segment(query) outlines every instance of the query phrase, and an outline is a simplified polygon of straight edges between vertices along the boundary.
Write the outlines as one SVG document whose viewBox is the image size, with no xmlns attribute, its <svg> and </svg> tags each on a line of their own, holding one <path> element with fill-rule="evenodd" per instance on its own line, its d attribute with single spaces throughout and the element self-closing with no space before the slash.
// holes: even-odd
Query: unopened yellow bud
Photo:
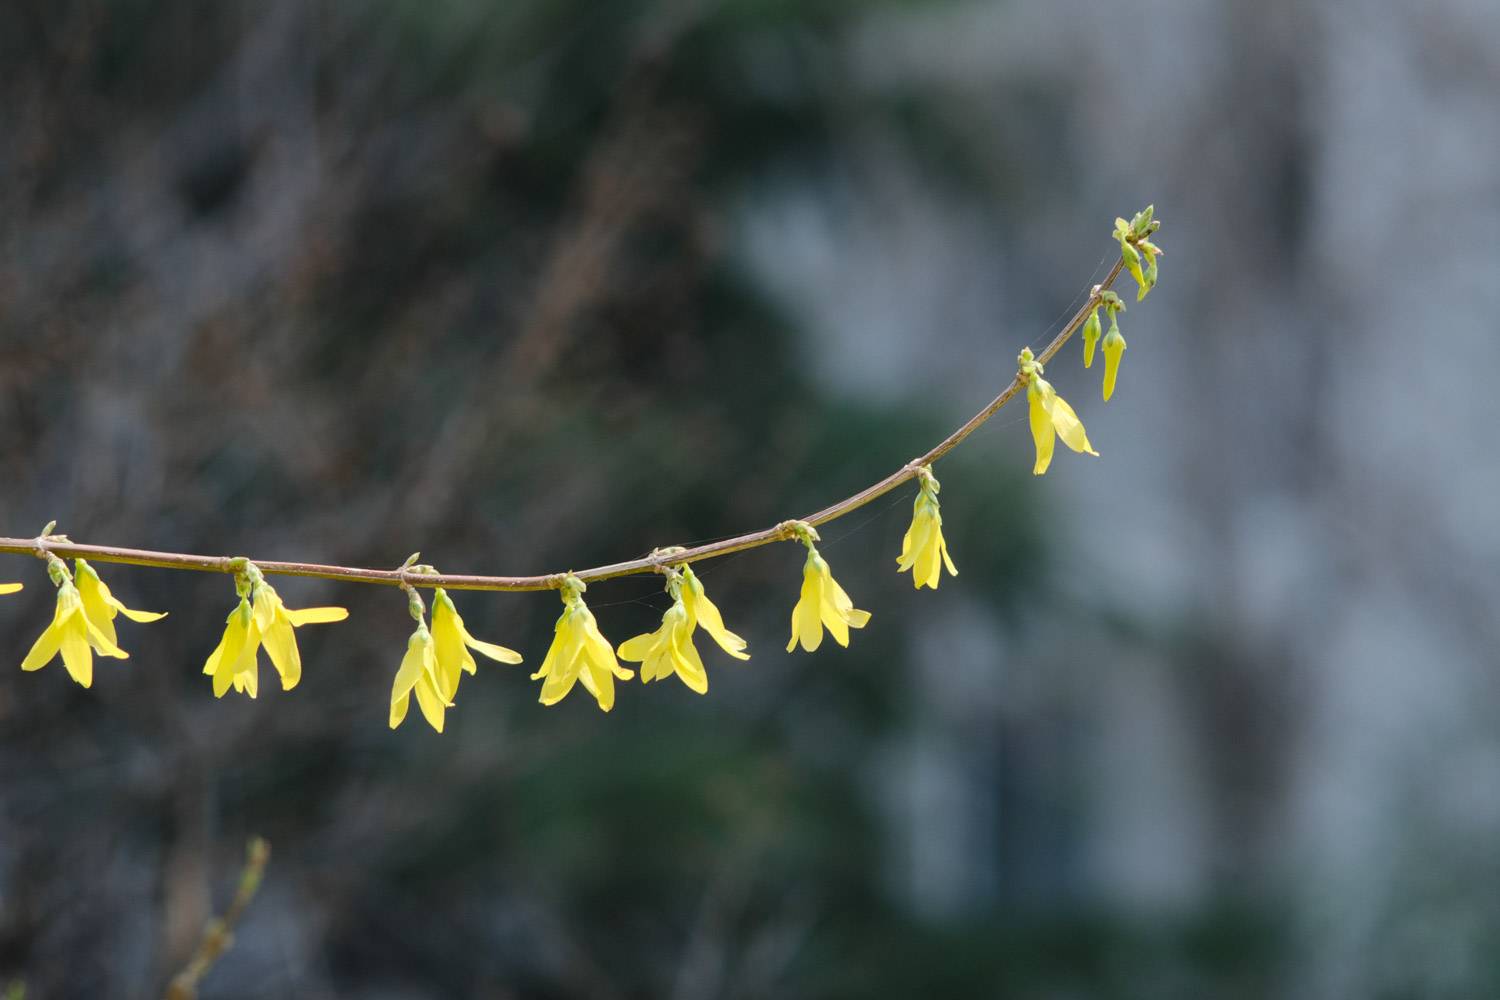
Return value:
<svg viewBox="0 0 1500 1000">
<path fill-rule="evenodd" d="M 1085 369 L 1091 367 L 1096 346 L 1101 334 L 1101 324 L 1099 316 L 1099 309 L 1097 306 L 1090 314 L 1084 325 L 1082 334 L 1083 342 L 1083 357 Z"/>
<path fill-rule="evenodd" d="M 1138 286 L 1138 300 L 1143 299 L 1149 290 L 1149 286 L 1143 273 L 1140 255 L 1134 246 L 1126 240 L 1122 239 L 1120 243 L 1122 258 L 1125 266 Z"/>
<path fill-rule="evenodd" d="M 1121 358 L 1127 346 L 1125 339 L 1120 333 L 1117 325 L 1112 323 L 1111 328 L 1101 344 L 1105 360 L 1105 371 L 1103 385 L 1103 399 L 1108 402 L 1114 391 Z"/>
</svg>

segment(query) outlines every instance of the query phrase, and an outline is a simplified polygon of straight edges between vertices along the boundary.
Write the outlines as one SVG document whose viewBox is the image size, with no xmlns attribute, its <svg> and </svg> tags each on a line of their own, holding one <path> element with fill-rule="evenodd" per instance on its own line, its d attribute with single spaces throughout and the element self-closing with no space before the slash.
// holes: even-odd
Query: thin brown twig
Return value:
<svg viewBox="0 0 1500 1000">
<path fill-rule="evenodd" d="M 503 576 L 444 574 L 410 575 L 403 569 L 374 569 L 298 562 L 251 560 L 263 574 L 318 578 L 357 583 L 491 591 L 534 591 L 560 588 L 569 574 L 586 583 L 629 575 L 659 571 L 664 566 L 715 558 L 793 538 L 784 521 L 775 526 L 686 549 L 658 550 L 644 557 L 567 573 L 562 572 L 533 576 Z M 32 554 L 45 560 L 50 554 L 147 567 L 233 573 L 238 565 L 234 557 L 175 553 L 79 543 L 47 536 L 28 539 L 0 537 L 0 553 Z M 838 519 L 874 501 L 917 475 L 917 469 L 942 459 L 1011 400 L 1025 384 L 1018 374 L 995 399 L 925 454 L 868 487 L 801 520 L 814 527 Z M 1046 364 L 1080 327 L 1121 273 L 1124 262 L 1119 260 L 1053 340 L 1037 356 L 1036 361 Z"/>
<path fill-rule="evenodd" d="M 198 947 L 188 964 L 171 980 L 165 995 L 165 1000 L 191 1000 L 196 997 L 198 984 L 215 963 L 231 946 L 235 928 L 259 889 L 270 854 L 270 844 L 259 836 L 251 838 L 247 846 L 246 859 L 234 898 L 222 917 L 212 919 L 206 926 Z"/>
</svg>

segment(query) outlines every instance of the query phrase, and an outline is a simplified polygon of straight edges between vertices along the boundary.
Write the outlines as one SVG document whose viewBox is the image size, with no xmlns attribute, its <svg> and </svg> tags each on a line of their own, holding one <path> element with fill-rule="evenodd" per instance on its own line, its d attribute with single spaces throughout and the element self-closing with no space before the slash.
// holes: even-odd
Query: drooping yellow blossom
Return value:
<svg viewBox="0 0 1500 1000">
<path fill-rule="evenodd" d="M 347 610 L 340 607 L 320 607 L 304 609 L 287 609 L 272 586 L 260 579 L 255 582 L 252 594 L 253 616 L 260 643 L 265 649 L 281 677 L 284 690 L 290 690 L 300 681 L 301 673 L 300 653 L 293 629 L 308 624 L 344 621 L 348 616 Z"/>
<path fill-rule="evenodd" d="M 253 564 L 245 563 L 235 578 L 241 600 L 228 616 L 221 640 L 205 662 L 203 673 L 212 677 L 215 696 L 220 698 L 231 688 L 255 698 L 258 694 L 258 653 L 263 644 L 282 678 L 283 689 L 290 689 L 301 679 L 300 655 L 292 629 L 303 624 L 342 621 L 349 615 L 344 608 L 330 607 L 297 610 L 285 608 L 279 596 Z"/>
<path fill-rule="evenodd" d="M 24 584 L 20 583 L 6 583 L 0 585 L 0 595 L 15 593 L 23 589 Z"/>
<path fill-rule="evenodd" d="M 144 623 L 160 620 L 167 614 L 129 609 L 114 596 L 87 560 L 78 557 L 75 561 L 75 581 L 86 615 L 91 623 L 114 644 L 118 642 L 114 619 L 120 613 L 135 622 Z"/>
<path fill-rule="evenodd" d="M 35 642 L 22 663 L 23 671 L 32 671 L 42 668 L 60 653 L 70 676 L 83 687 L 91 687 L 93 673 L 93 651 L 112 658 L 125 659 L 129 655 L 122 650 L 89 619 L 77 587 L 67 577 L 54 577 L 58 581 L 58 597 L 53 620 Z"/>
<path fill-rule="evenodd" d="M 226 619 L 226 627 L 220 641 L 208 658 L 202 672 L 212 677 L 214 696 L 220 698 L 232 687 L 238 692 L 247 693 L 252 699 L 258 696 L 258 676 L 257 653 L 261 641 L 250 601 L 244 597 Z"/>
<path fill-rule="evenodd" d="M 614 678 L 628 680 L 634 676 L 634 671 L 620 666 L 612 647 L 599 631 L 594 617 L 580 596 L 586 588 L 582 581 L 569 574 L 560 592 L 565 608 L 555 627 L 554 639 L 539 670 L 531 678 L 544 680 L 539 699 L 543 705 L 552 705 L 565 698 L 579 679 L 605 712 L 612 709 L 614 702 Z"/>
<path fill-rule="evenodd" d="M 801 522 L 792 522 L 792 530 L 808 549 L 808 557 L 804 567 L 804 578 L 799 600 L 791 613 L 791 637 L 786 648 L 789 653 L 800 642 L 804 650 L 812 652 L 819 648 L 825 627 L 841 646 L 848 647 L 849 628 L 863 628 L 870 620 L 870 613 L 853 607 L 852 600 L 832 576 L 830 566 L 818 553 L 813 543 L 819 538 L 813 527 Z"/>
<path fill-rule="evenodd" d="M 623 643 L 617 651 L 620 659 L 642 663 L 640 674 L 643 682 L 665 678 L 675 674 L 692 690 L 700 694 L 707 693 L 708 683 L 705 667 L 692 639 L 695 628 L 701 626 L 727 654 L 741 660 L 749 660 L 744 639 L 726 629 L 719 610 L 707 596 L 702 584 L 689 566 L 685 564 L 670 574 L 667 588 L 673 599 L 672 605 L 663 616 L 660 628 L 655 632 L 641 634 Z"/>
<path fill-rule="evenodd" d="M 914 504 L 913 520 L 903 539 L 902 551 L 897 561 L 899 572 L 912 571 L 915 589 L 924 586 L 937 589 L 943 566 L 954 576 L 958 575 L 942 534 L 942 522 L 937 495 L 941 486 L 926 466 L 918 470 L 920 489 Z"/>
<path fill-rule="evenodd" d="M 439 733 L 443 732 L 445 710 L 453 704 L 440 693 L 438 666 L 434 639 L 424 624 L 420 624 L 410 638 L 393 684 L 388 725 L 393 729 L 399 726 L 406 716 L 411 694 L 415 691 L 420 710 L 431 727 Z"/>
<path fill-rule="evenodd" d="M 640 676 L 643 683 L 666 678 L 676 674 L 688 688 L 700 694 L 706 694 L 708 685 L 705 667 L 692 641 L 694 624 L 679 592 L 663 617 L 661 627 L 655 632 L 638 635 L 622 644 L 617 652 L 620 659 L 642 663 Z"/>
<path fill-rule="evenodd" d="M 1077 452 L 1098 456 L 1088 440 L 1085 430 L 1070 405 L 1056 394 L 1052 386 L 1042 376 L 1043 367 L 1034 361 L 1030 349 L 1024 349 L 1018 360 L 1020 372 L 1026 377 L 1031 430 L 1036 448 L 1035 475 L 1043 475 L 1050 465 L 1054 448 L 1054 435 L 1061 438 L 1068 447 Z"/>
<path fill-rule="evenodd" d="M 1128 345 L 1120 332 L 1117 324 L 1112 315 L 1110 328 L 1101 345 L 1105 360 L 1105 369 L 1102 392 L 1103 399 L 1108 402 L 1115 389 L 1121 358 Z"/>
<path fill-rule="evenodd" d="M 748 647 L 745 640 L 725 627 L 720 610 L 707 596 L 702 583 L 687 563 L 681 567 L 683 585 L 682 599 L 690 619 L 695 625 L 703 628 L 726 653 L 740 660 L 749 660 L 749 654 L 743 651 Z"/>
<path fill-rule="evenodd" d="M 451 599 L 443 588 L 436 588 L 433 600 L 432 623 L 431 632 L 436 662 L 435 675 L 443 700 L 452 703 L 463 670 L 475 675 L 478 665 L 469 650 L 472 649 L 497 662 L 516 664 L 523 662 L 521 654 L 508 648 L 476 639 L 468 632 Z"/>
</svg>

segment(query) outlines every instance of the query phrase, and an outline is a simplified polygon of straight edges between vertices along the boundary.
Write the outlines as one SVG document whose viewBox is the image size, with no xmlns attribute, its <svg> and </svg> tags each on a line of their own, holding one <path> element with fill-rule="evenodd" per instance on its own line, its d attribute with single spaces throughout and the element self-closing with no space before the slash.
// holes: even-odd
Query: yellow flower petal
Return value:
<svg viewBox="0 0 1500 1000">
<path fill-rule="evenodd" d="M 219 638 L 219 645 L 215 646 L 202 665 L 202 672 L 209 676 L 214 675 L 219 669 L 219 664 L 226 660 L 232 666 L 240 654 L 240 648 L 245 642 L 245 635 L 249 628 L 249 618 L 251 618 L 251 603 L 240 597 L 240 602 L 227 618 L 223 619 L 223 634 Z"/>
<path fill-rule="evenodd" d="M 258 671 L 256 659 L 252 656 L 249 661 L 248 669 L 232 671 L 232 684 L 235 690 L 247 694 L 252 700 L 258 697 Z"/>
<path fill-rule="evenodd" d="M 65 600 L 63 586 L 59 588 L 57 602 L 55 606 L 53 619 L 34 643 L 22 664 L 23 671 L 34 671 L 46 665 L 56 656 L 60 648 L 61 636 L 61 626 L 65 613 L 70 612 L 72 605 L 72 599 Z M 72 587 L 65 583 L 64 587 Z"/>
<path fill-rule="evenodd" d="M 52 660 L 59 653 L 61 638 L 61 631 L 54 626 L 49 626 L 36 640 L 22 663 L 22 671 L 34 671 L 40 669 Z"/>
<path fill-rule="evenodd" d="M 1045 381 L 1038 376 L 1033 375 L 1029 380 L 1027 390 L 1029 421 L 1036 452 L 1036 457 L 1033 471 L 1034 475 L 1043 475 L 1050 465 L 1054 451 L 1055 433 L 1046 400 L 1051 388 Z"/>
<path fill-rule="evenodd" d="M 549 706 L 557 703 L 569 694 L 580 678 L 583 653 L 583 647 L 575 638 L 569 637 L 559 652 L 557 663 L 545 679 L 539 697 L 541 703 Z M 592 679 L 585 677 L 585 687 L 594 693 Z"/>
<path fill-rule="evenodd" d="M 702 627 L 725 652 L 739 660 L 749 660 L 749 654 L 744 652 L 747 647 L 746 640 L 726 628 L 719 609 L 708 597 L 701 582 L 693 572 L 690 566 L 684 565 L 682 569 L 683 575 L 683 602 L 691 623 Z"/>
<path fill-rule="evenodd" d="M 708 683 L 705 667 L 699 654 L 691 640 L 691 629 L 684 623 L 674 630 L 671 640 L 675 673 L 687 687 L 701 695 L 707 693 Z"/>
<path fill-rule="evenodd" d="M 495 661 L 510 664 L 519 664 L 523 662 L 523 657 L 519 652 L 500 645 L 479 640 L 474 638 L 465 631 L 464 634 L 465 646 Z M 474 672 L 471 666 L 468 672 Z"/>
<path fill-rule="evenodd" d="M 620 665 L 610 644 L 603 638 L 591 613 L 583 607 L 584 655 L 583 671 L 586 684 L 595 696 L 601 709 L 607 712 L 612 709 L 614 702 L 614 680 L 618 678 L 623 680 L 634 677 L 634 672 Z"/>
<path fill-rule="evenodd" d="M 83 619 L 83 629 L 88 643 L 102 655 L 113 658 L 124 659 L 129 658 L 129 654 L 121 649 L 99 630 L 85 615 Z"/>
<path fill-rule="evenodd" d="M 410 637 L 406 651 L 399 665 L 392 687 L 389 726 L 393 729 L 400 725 L 406 714 L 411 693 L 421 682 L 427 669 L 427 658 L 432 655 L 433 640 L 425 627 L 418 627 Z"/>
<path fill-rule="evenodd" d="M 91 686 L 93 661 L 92 652 L 88 642 L 87 619 L 81 609 L 69 613 L 62 624 L 60 635 L 60 652 L 66 668 L 75 681 L 86 688 Z"/>
<path fill-rule="evenodd" d="M 436 658 L 439 692 L 450 702 L 455 695 L 461 672 L 477 673 L 475 658 L 468 651 L 472 649 L 493 660 L 513 664 L 523 662 L 520 654 L 505 647 L 475 639 L 467 630 L 451 599 L 443 588 L 436 588 L 433 600 L 432 633 Z"/>
<path fill-rule="evenodd" d="M 449 701 L 455 696 L 461 673 L 466 669 L 473 673 L 473 659 L 466 650 L 457 613 L 444 591 L 440 588 L 434 593 L 431 634 L 437 665 L 437 675 L 440 693 Z"/>
<path fill-rule="evenodd" d="M 299 649 L 293 627 L 305 624 L 338 622 L 348 617 L 346 608 L 326 607 L 302 609 L 287 609 L 272 585 L 259 581 L 254 585 L 253 612 L 255 626 L 260 636 L 260 641 L 281 678 L 284 690 L 291 690 L 300 682 L 302 667 Z"/>
<path fill-rule="evenodd" d="M 1076 452 L 1083 453 L 1098 457 L 1098 453 L 1092 447 L 1088 439 L 1083 426 L 1069 404 L 1055 393 L 1051 395 L 1050 415 L 1058 436 L 1070 448 Z"/>
<path fill-rule="evenodd" d="M 446 709 L 452 707 L 452 703 L 442 695 L 438 687 L 436 658 L 434 645 L 424 627 L 417 630 L 424 639 L 419 644 L 420 667 L 419 676 L 414 688 L 419 707 L 425 719 L 436 732 L 443 733 Z"/>
<path fill-rule="evenodd" d="M 848 622 L 831 601 L 826 599 L 820 604 L 820 615 L 822 623 L 829 633 L 840 646 L 847 648 L 849 639 L 849 631 Z"/>
<path fill-rule="evenodd" d="M 786 650 L 790 653 L 799 642 L 806 652 L 815 652 L 821 644 L 823 631 L 821 623 L 822 577 L 817 565 L 823 561 L 811 551 L 804 567 L 804 579 L 798 602 L 792 611 L 792 635 Z"/>
<path fill-rule="evenodd" d="M 269 629 L 261 629 L 262 644 L 282 680 L 283 690 L 291 690 L 300 682 L 301 670 L 300 652 L 291 623 L 284 613 L 274 615 Z"/>
<path fill-rule="evenodd" d="M 290 624 L 295 627 L 312 624 L 334 623 L 346 620 L 349 615 L 347 609 L 340 607 L 319 607 L 303 609 L 289 609 L 282 607 Z"/>
<path fill-rule="evenodd" d="M 18 592 L 24 588 L 24 583 L 6 583 L 0 585 L 0 595 L 8 594 Z"/>
<path fill-rule="evenodd" d="M 658 633 L 643 633 L 625 641 L 616 652 L 619 658 L 634 662 L 645 662 L 652 653 L 658 642 Z M 652 679 L 646 676 L 646 671 L 642 669 L 642 681 Z"/>
<path fill-rule="evenodd" d="M 75 559 L 75 581 L 87 619 L 114 645 L 118 641 L 113 619 L 122 612 L 131 620 L 142 623 L 155 621 L 165 617 L 166 613 L 139 611 L 128 608 L 116 598 L 91 565 L 85 559 Z"/>
<path fill-rule="evenodd" d="M 554 630 L 554 638 L 542 663 L 537 671 L 530 675 L 530 679 L 535 680 L 550 676 L 557 668 L 561 661 L 564 644 L 563 629 L 567 614 L 566 610 L 563 615 L 556 624 Z"/>
<path fill-rule="evenodd" d="M 446 706 L 432 679 L 425 676 L 416 686 L 415 691 L 419 707 L 425 719 L 434 730 L 440 734 L 444 731 L 445 711 Z"/>
</svg>

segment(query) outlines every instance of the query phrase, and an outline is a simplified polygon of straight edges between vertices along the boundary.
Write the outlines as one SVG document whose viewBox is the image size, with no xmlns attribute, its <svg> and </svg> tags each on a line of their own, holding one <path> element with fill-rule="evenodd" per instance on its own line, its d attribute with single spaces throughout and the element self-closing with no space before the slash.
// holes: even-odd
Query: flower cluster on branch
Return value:
<svg viewBox="0 0 1500 1000">
<path fill-rule="evenodd" d="M 914 587 L 937 589 L 943 571 L 959 575 L 942 531 L 938 484 L 931 467 L 1024 388 L 1035 449 L 1034 475 L 1047 472 L 1058 438 L 1073 451 L 1098 457 L 1077 414 L 1044 377 L 1044 365 L 1081 326 L 1084 368 L 1090 368 L 1097 348 L 1104 354 L 1103 400 L 1113 397 L 1125 344 L 1117 320 L 1126 307 L 1110 286 L 1123 269 L 1134 278 L 1140 302 L 1156 284 L 1161 249 L 1149 239 L 1160 226 L 1149 206 L 1130 220 L 1117 219 L 1114 232 L 1122 257 L 1061 333 L 1037 356 L 1027 347 L 1018 357 L 1015 379 L 992 403 L 927 454 L 896 473 L 819 514 L 698 550 L 660 549 L 644 560 L 548 578 L 542 584 L 513 578 L 445 578 L 412 555 L 396 572 L 249 561 L 74 545 L 49 525 L 31 542 L 0 538 L 0 551 L 29 552 L 43 559 L 57 592 L 55 614 L 22 661 L 22 670 L 35 672 L 60 656 L 69 675 L 84 688 L 92 684 L 94 655 L 125 660 L 114 621 L 120 615 L 140 624 L 160 620 L 166 613 L 133 610 L 116 598 L 87 559 L 77 556 L 72 571 L 56 552 L 83 549 L 97 560 L 233 573 L 238 601 L 203 669 L 217 698 L 232 690 L 256 698 L 260 649 L 264 650 L 287 691 L 301 679 L 302 663 L 295 630 L 303 625 L 342 622 L 349 614 L 342 607 L 288 608 L 264 576 L 273 572 L 400 585 L 416 625 L 397 668 L 390 695 L 389 726 L 403 723 L 414 695 L 423 718 L 440 733 L 464 673 L 477 674 L 475 653 L 499 663 L 520 664 L 521 653 L 471 636 L 445 587 L 494 580 L 493 589 L 556 589 L 564 605 L 551 644 L 532 679 L 541 681 L 540 703 L 555 705 L 580 684 L 606 713 L 614 706 L 616 681 L 630 681 L 636 674 L 619 661 L 639 663 L 642 683 L 675 677 L 699 695 L 708 692 L 707 668 L 693 640 L 699 628 L 730 658 L 749 660 L 747 641 L 728 629 L 690 562 L 779 541 L 797 541 L 807 548 L 800 595 L 791 612 L 791 635 L 785 650 L 818 651 L 826 631 L 842 647 L 871 620 L 870 612 L 856 608 L 816 546 L 820 540 L 816 527 L 859 508 L 911 478 L 919 481 L 912 518 L 896 561 L 899 573 L 911 573 Z M 671 602 L 657 630 L 636 636 L 615 647 L 605 638 L 584 599 L 587 580 L 650 571 L 663 573 Z M 418 587 L 433 587 L 431 628 Z M 0 596 L 22 590 L 21 583 L 0 583 Z M 1102 332 L 1101 309 L 1109 316 L 1108 332 Z"/>
</svg>

